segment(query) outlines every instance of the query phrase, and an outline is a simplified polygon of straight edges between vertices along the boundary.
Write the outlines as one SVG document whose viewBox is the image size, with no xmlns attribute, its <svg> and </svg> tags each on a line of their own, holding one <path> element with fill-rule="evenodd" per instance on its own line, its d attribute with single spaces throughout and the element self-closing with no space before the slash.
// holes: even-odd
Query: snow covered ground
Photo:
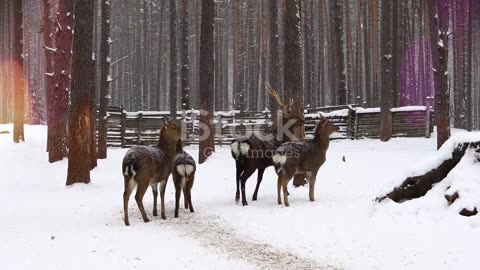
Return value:
<svg viewBox="0 0 480 270">
<path fill-rule="evenodd" d="M 13 145 L 10 134 L 0 135 L 0 166 L 2 191 L 0 198 L 0 269 L 152 269 L 156 268 L 183 269 L 394 269 L 480 269 L 478 250 L 480 239 L 480 217 L 463 218 L 442 197 L 447 186 L 444 182 L 436 186 L 423 198 L 401 204 L 386 202 L 379 204 L 373 202 L 374 198 L 399 183 L 415 169 L 422 168 L 436 153 L 434 139 L 394 139 L 388 143 L 372 140 L 333 142 L 327 155 L 327 161 L 320 171 L 316 187 L 316 202 L 309 202 L 307 188 L 290 189 L 290 209 L 276 204 L 276 178 L 272 167 L 267 171 L 259 193 L 259 202 L 250 201 L 256 181 L 255 174 L 246 185 L 250 206 L 244 207 L 235 204 L 234 162 L 227 147 L 220 147 L 208 163 L 199 167 L 192 195 L 196 213 L 192 214 L 182 209 L 179 220 L 173 218 L 174 202 L 173 185 L 170 180 L 167 189 L 167 221 L 152 217 L 152 195 L 148 193 L 143 201 L 152 222 L 143 223 L 134 200 L 130 201 L 130 227 L 125 227 L 122 218 L 122 202 L 123 184 L 121 161 L 127 149 L 109 149 L 109 159 L 99 161 L 99 165 L 92 173 L 92 184 L 65 187 L 67 161 L 49 165 L 45 151 L 46 139 L 46 128 L 41 126 L 26 126 L 26 143 Z M 0 130 L 13 130 L 11 125 L 0 125 Z M 198 149 L 192 147 L 187 150 L 196 157 Z M 479 171 L 470 167 L 470 179 Z"/>
</svg>

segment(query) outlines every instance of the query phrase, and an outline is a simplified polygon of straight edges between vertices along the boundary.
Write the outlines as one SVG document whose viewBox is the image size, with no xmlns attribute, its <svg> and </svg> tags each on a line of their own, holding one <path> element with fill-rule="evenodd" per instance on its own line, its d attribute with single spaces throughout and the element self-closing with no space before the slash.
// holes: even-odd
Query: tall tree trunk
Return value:
<svg viewBox="0 0 480 270">
<path fill-rule="evenodd" d="M 89 183 L 92 158 L 91 148 L 92 136 L 92 123 L 91 119 L 93 110 L 94 88 L 94 62 L 92 58 L 93 46 L 93 34 L 94 0 L 75 0 L 75 18 L 74 29 L 72 75 L 71 106 L 69 125 L 69 155 L 68 164 L 67 185 L 71 185 L 77 183 Z"/>
<path fill-rule="evenodd" d="M 8 27 L 9 23 L 8 10 L 8 2 L 0 5 L 0 29 L 3 34 L 3 38 L 0 38 L 0 62 L 8 61 L 7 49 L 8 47 L 9 41 Z M 1 99 L 1 114 L 0 123 L 4 124 L 8 123 L 8 69 L 7 65 L 2 65 L 0 68 L 0 85 L 1 93 L 0 91 Z"/>
<path fill-rule="evenodd" d="M 215 150 L 214 139 L 213 117 L 214 97 L 213 99 L 214 89 L 214 34 L 215 12 L 215 5 L 214 0 L 203 0 L 202 4 L 200 50 L 200 105 L 201 112 L 200 121 L 200 138 L 199 163 L 203 164 L 207 159 Z"/>
<path fill-rule="evenodd" d="M 393 33 L 393 1 L 384 1 L 382 7 L 383 8 L 382 15 L 382 56 L 381 60 L 382 68 L 382 75 L 381 106 L 381 121 L 380 125 L 381 129 L 381 140 L 385 142 L 390 140 L 392 136 L 392 115 L 391 110 L 392 106 L 393 78 L 394 74 L 392 73 L 393 63 Z"/>
<path fill-rule="evenodd" d="M 100 83 L 100 102 L 99 115 L 98 150 L 97 157 L 100 159 L 107 159 L 107 135 L 108 131 L 107 129 L 108 121 L 107 110 L 110 100 L 109 86 L 110 82 L 110 17 L 110 0 L 102 0 L 101 11 L 101 24 L 100 57 L 101 80 Z"/>
<path fill-rule="evenodd" d="M 182 87 L 181 85 L 182 93 L 182 107 L 184 111 L 190 109 L 190 90 L 189 83 L 190 79 L 189 76 L 190 72 L 189 59 L 189 48 L 188 25 L 188 20 L 189 16 L 188 7 L 188 0 L 182 0 L 182 18 L 183 16 L 182 23 L 182 39 L 181 43 L 182 48 L 181 73 L 182 80 L 181 78 Z"/>
<path fill-rule="evenodd" d="M 467 18 L 468 16 L 467 46 L 466 44 L 467 52 L 467 65 L 466 74 L 467 78 L 466 87 L 466 95 L 465 99 L 466 107 L 466 129 L 470 132 L 473 128 L 473 118 L 472 120 L 473 112 L 472 104 L 473 94 L 472 90 L 473 86 L 473 71 L 474 73 L 473 66 L 473 11 L 474 7 L 473 4 L 473 0 L 468 0 L 468 13 Z"/>
<path fill-rule="evenodd" d="M 177 93 L 178 79 L 177 68 L 178 64 L 177 53 L 177 33 L 176 4 L 177 0 L 170 0 L 170 117 L 175 118 L 177 111 Z"/>
<path fill-rule="evenodd" d="M 263 91 L 263 81 L 265 80 L 263 71 L 264 69 L 264 61 L 263 63 L 264 57 L 264 1 L 260 0 L 259 22 L 258 23 L 258 46 L 257 69 L 256 87 L 258 95 L 257 108 L 262 109 L 264 103 L 265 91 Z"/>
<path fill-rule="evenodd" d="M 300 12 L 300 0 L 290 0 L 286 2 L 285 27 L 285 90 L 286 97 L 294 99 L 294 104 L 292 113 L 302 118 L 304 113 L 303 73 L 303 61 L 301 35 L 301 19 L 298 15 Z M 294 184 L 296 187 L 306 184 L 304 175 L 295 176 Z M 304 138 L 304 125 L 295 131 L 295 135 L 300 139 Z"/>
<path fill-rule="evenodd" d="M 53 101 L 53 93 L 55 82 L 55 74 L 53 66 L 54 65 L 55 47 L 54 37 L 55 29 L 54 20 L 55 22 L 55 13 L 54 6 L 52 5 L 50 0 L 43 0 L 43 25 L 44 29 L 43 31 L 44 41 L 45 63 L 45 87 L 47 103 L 47 128 L 48 132 L 47 137 L 47 150 L 49 153 L 49 162 L 54 162 L 63 159 L 65 151 L 57 152 L 58 149 L 52 149 L 53 141 L 58 134 L 54 134 L 58 129 L 54 129 L 55 118 L 55 114 L 51 111 L 55 105 Z M 66 134 L 64 132 L 60 134 Z"/>
<path fill-rule="evenodd" d="M 163 43 L 164 39 L 163 34 L 165 13 L 165 6 L 166 0 L 159 0 L 161 1 L 159 13 L 160 13 L 159 39 L 158 46 L 157 69 L 158 74 L 156 80 L 157 80 L 156 85 L 156 89 L 154 89 L 156 98 L 156 103 L 155 110 L 160 110 L 161 104 L 162 104 L 161 100 L 163 99 L 163 94 L 162 96 L 161 92 L 163 89 L 162 85 L 165 78 L 161 75 L 163 75 L 163 68 L 162 70 L 163 62 Z"/>
<path fill-rule="evenodd" d="M 449 16 L 450 0 L 429 0 L 429 4 L 430 8 L 429 13 L 432 22 L 430 31 L 431 33 L 432 50 L 432 62 L 434 66 L 435 96 L 435 116 L 437 128 L 437 146 L 438 150 L 450 137 L 450 105 L 448 83 L 448 42 Z M 438 12 L 435 15 L 435 6 Z"/>
<path fill-rule="evenodd" d="M 268 81 L 272 88 L 279 90 L 280 86 L 280 80 L 279 75 L 280 69 L 279 62 L 280 64 L 279 53 L 279 37 L 278 14 L 278 1 L 268 1 L 269 5 L 269 33 L 270 31 L 269 40 L 270 46 L 269 53 L 270 51 L 269 60 L 269 72 Z M 273 122 L 276 121 L 277 111 L 278 109 L 275 100 L 269 97 L 269 109 L 271 112 Z"/>
<path fill-rule="evenodd" d="M 14 78 L 13 76 L 14 84 L 14 116 L 13 139 L 15 143 L 18 143 L 25 140 L 24 132 L 25 110 L 25 84 L 23 70 L 23 0 L 13 0 L 14 20 L 14 27 L 15 35 L 14 33 L 13 58 L 14 62 L 13 64 Z"/>
<path fill-rule="evenodd" d="M 54 85 L 51 89 L 46 90 L 50 92 L 49 111 L 49 121 L 48 125 L 49 131 L 49 161 L 53 162 L 61 160 L 66 156 L 67 138 L 67 124 L 68 102 L 69 91 L 71 87 L 71 61 L 73 21 L 71 16 L 72 6 L 71 1 L 59 1 L 58 8 L 54 27 L 59 31 L 54 31 L 55 47 L 54 62 L 52 66 L 52 70 Z"/>
<path fill-rule="evenodd" d="M 336 77 L 336 90 L 338 91 L 337 96 L 336 104 L 343 105 L 347 103 L 346 75 L 345 65 L 344 58 L 343 33 L 343 22 L 342 5 L 341 1 L 334 1 L 332 18 L 333 24 L 332 32 L 333 38 L 333 48 L 331 48 L 335 50 L 334 66 Z"/>
</svg>

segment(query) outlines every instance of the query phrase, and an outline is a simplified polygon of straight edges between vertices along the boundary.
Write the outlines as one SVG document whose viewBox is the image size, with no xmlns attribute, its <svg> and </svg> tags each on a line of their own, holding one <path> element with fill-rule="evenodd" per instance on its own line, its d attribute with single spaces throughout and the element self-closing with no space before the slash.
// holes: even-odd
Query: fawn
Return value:
<svg viewBox="0 0 480 270">
<path fill-rule="evenodd" d="M 154 147 L 148 146 L 134 146 L 127 152 L 123 160 L 122 169 L 124 177 L 125 190 L 123 195 L 124 213 L 124 221 L 126 226 L 130 226 L 128 214 L 128 204 L 130 196 L 135 187 L 137 188 L 135 199 L 142 216 L 144 222 L 149 222 L 148 218 L 143 205 L 143 198 L 149 186 L 152 187 L 154 199 L 153 213 L 154 217 L 158 215 L 157 210 L 158 184 L 160 184 L 161 206 L 161 215 L 162 219 L 166 219 L 164 202 L 165 196 L 165 190 L 168 178 L 171 174 L 173 161 L 176 153 L 176 144 L 181 136 L 181 128 L 172 119 L 167 122 L 164 119 L 164 124 L 161 130 L 158 145 Z"/>
<path fill-rule="evenodd" d="M 310 201 L 314 201 L 314 191 L 316 178 L 319 168 L 323 165 L 326 160 L 326 153 L 329 146 L 329 136 L 340 129 L 325 118 L 321 118 L 315 129 L 314 139 L 301 142 L 288 142 L 283 144 L 277 149 L 275 154 L 273 157 L 273 162 L 278 176 L 277 191 L 278 204 L 282 204 L 281 195 L 281 190 L 283 187 L 284 202 L 286 207 L 289 206 L 287 186 L 289 181 L 297 174 L 306 173 L 309 179 L 309 195 Z"/>
<path fill-rule="evenodd" d="M 181 193 L 183 189 L 184 197 L 184 203 L 185 209 L 189 209 L 192 214 L 194 210 L 192 203 L 191 194 L 191 190 L 193 186 L 195 176 L 196 168 L 196 164 L 193 158 L 189 154 L 184 151 L 181 139 L 179 139 L 176 146 L 177 154 L 174 161 L 173 165 L 173 169 L 172 176 L 176 191 L 175 196 L 175 218 L 178 218 L 179 204 Z"/>
</svg>

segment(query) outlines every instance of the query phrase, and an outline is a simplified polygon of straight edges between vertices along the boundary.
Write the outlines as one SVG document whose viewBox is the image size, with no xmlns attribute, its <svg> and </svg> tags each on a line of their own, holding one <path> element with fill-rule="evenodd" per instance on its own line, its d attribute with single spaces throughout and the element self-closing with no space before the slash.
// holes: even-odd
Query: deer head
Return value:
<svg viewBox="0 0 480 270">
<path fill-rule="evenodd" d="M 288 99 L 288 103 L 286 104 L 282 100 L 279 95 L 277 91 L 271 87 L 269 83 L 267 83 L 269 82 L 265 83 L 266 87 L 266 90 L 274 99 L 277 105 L 282 111 L 282 125 L 287 125 L 290 121 L 294 120 L 294 124 L 289 128 L 292 131 L 297 127 L 301 126 L 305 124 L 303 117 L 298 116 L 293 113 L 293 109 L 294 101 L 292 98 Z"/>
<path fill-rule="evenodd" d="M 163 126 L 160 133 L 160 138 L 164 140 L 170 140 L 174 142 L 175 143 L 181 138 L 181 134 L 182 134 L 180 126 L 172 119 L 167 120 L 166 122 L 164 118 L 163 120 Z"/>
<path fill-rule="evenodd" d="M 274 99 L 277 105 L 283 112 L 284 117 L 289 117 L 292 113 L 292 111 L 294 103 L 293 99 L 291 97 L 288 101 L 288 104 L 285 104 L 280 97 L 277 91 L 271 87 L 269 83 L 267 83 L 269 82 L 265 83 L 266 87 L 266 90 Z"/>
<path fill-rule="evenodd" d="M 319 135 L 321 134 L 325 134 L 328 136 L 329 136 L 335 132 L 337 132 L 339 131 L 339 127 L 336 126 L 330 121 L 326 118 L 324 117 L 322 117 L 317 125 L 315 132 L 315 134 Z"/>
</svg>

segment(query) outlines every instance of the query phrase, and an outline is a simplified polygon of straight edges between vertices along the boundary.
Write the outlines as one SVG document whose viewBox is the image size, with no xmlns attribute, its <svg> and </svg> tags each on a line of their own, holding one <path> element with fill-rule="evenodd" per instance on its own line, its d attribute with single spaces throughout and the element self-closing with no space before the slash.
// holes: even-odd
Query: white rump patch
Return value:
<svg viewBox="0 0 480 270">
<path fill-rule="evenodd" d="M 239 142 L 236 141 L 232 143 L 231 146 L 231 150 L 232 152 L 235 156 L 236 157 L 240 156 L 239 155 Z"/>
<path fill-rule="evenodd" d="M 184 176 L 189 176 L 193 173 L 194 169 L 195 168 L 191 165 L 185 165 L 185 169 L 186 175 Z"/>
<path fill-rule="evenodd" d="M 242 155 L 247 156 L 248 154 L 249 148 L 250 150 L 250 145 L 247 143 L 241 143 L 240 146 L 240 151 Z"/>
<path fill-rule="evenodd" d="M 272 159 L 273 159 L 274 164 L 282 166 L 286 163 L 287 159 L 287 155 L 275 154 Z"/>
<path fill-rule="evenodd" d="M 185 165 L 181 164 L 179 165 L 177 165 L 177 171 L 180 176 L 184 177 L 186 173 L 185 169 Z"/>
<path fill-rule="evenodd" d="M 129 181 L 129 190 L 132 191 L 136 188 L 137 184 L 137 183 L 134 178 L 133 176 Z"/>
<path fill-rule="evenodd" d="M 180 164 L 181 165 L 177 165 L 177 171 L 182 177 L 186 177 L 190 176 L 193 172 L 194 171 L 194 167 L 192 165 L 188 165 Z"/>
</svg>

